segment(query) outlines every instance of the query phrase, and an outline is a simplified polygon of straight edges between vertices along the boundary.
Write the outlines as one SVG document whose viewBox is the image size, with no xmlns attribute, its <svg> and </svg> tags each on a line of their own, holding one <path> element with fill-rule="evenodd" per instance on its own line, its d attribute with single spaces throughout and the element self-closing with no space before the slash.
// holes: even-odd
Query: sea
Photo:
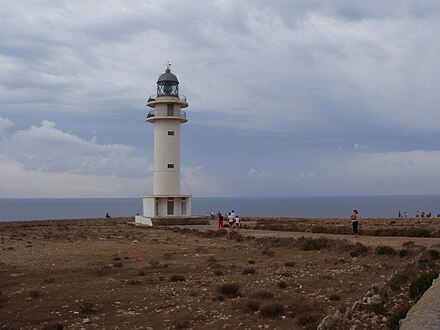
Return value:
<svg viewBox="0 0 440 330">
<path fill-rule="evenodd" d="M 217 212 L 227 213 L 233 210 L 241 217 L 252 216 L 291 217 L 348 218 L 354 209 L 358 210 L 361 218 L 396 218 L 399 210 L 403 216 L 406 211 L 408 217 L 414 217 L 417 211 L 421 214 L 431 212 L 433 217 L 437 217 L 440 213 L 440 195 L 404 195 L 400 196 L 369 196 L 277 197 L 192 197 L 192 215 L 204 215 L 212 211 Z M 0 221 L 50 220 L 59 219 L 102 218 L 107 213 L 113 217 L 131 217 L 137 213 L 142 214 L 142 198 L 2 198 L 0 202 Z"/>
</svg>

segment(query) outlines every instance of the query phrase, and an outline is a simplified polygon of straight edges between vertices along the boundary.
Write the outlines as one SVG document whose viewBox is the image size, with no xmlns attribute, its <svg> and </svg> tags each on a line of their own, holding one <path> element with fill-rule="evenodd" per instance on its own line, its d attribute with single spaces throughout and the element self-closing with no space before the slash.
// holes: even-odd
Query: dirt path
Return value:
<svg viewBox="0 0 440 330">
<path fill-rule="evenodd" d="M 251 235 L 257 237 L 275 237 L 292 238 L 309 237 L 313 238 L 324 237 L 330 239 L 337 239 L 346 240 L 353 243 L 359 242 L 370 247 L 376 247 L 382 245 L 386 245 L 395 248 L 400 248 L 405 242 L 412 241 L 416 244 L 427 248 L 431 248 L 435 246 L 440 246 L 440 238 L 403 237 L 372 236 L 367 236 L 361 235 L 357 237 L 349 235 L 328 234 L 320 233 L 303 232 L 283 231 L 260 230 L 248 229 L 240 229 L 240 234 L 247 236 Z M 210 221 L 210 226 L 178 226 L 181 227 L 186 227 L 196 229 L 203 231 L 210 230 L 218 230 L 217 221 Z"/>
</svg>

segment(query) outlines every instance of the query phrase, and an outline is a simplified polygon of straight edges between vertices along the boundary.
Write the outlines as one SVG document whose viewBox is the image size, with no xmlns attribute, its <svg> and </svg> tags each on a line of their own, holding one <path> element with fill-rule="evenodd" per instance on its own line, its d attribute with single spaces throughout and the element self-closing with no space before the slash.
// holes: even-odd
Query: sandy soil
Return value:
<svg viewBox="0 0 440 330">
<path fill-rule="evenodd" d="M 392 314 L 398 307 L 411 305 L 413 301 L 408 295 L 409 282 L 402 282 L 402 288 L 390 290 L 388 284 L 393 275 L 411 265 L 417 265 L 416 272 L 439 271 L 439 261 L 432 252 L 440 249 L 440 238 L 361 236 L 313 233 L 311 228 L 323 220 L 290 220 L 304 223 L 303 232 L 273 231 L 258 229 L 241 229 L 239 234 L 229 234 L 228 230 L 218 232 L 214 221 L 210 226 L 163 228 L 137 227 L 126 223 L 127 218 L 21 223 L 0 223 L 0 329 L 205 329 L 209 326 L 213 329 L 314 329 L 324 317 L 339 310 L 343 315 L 337 327 L 341 329 L 385 329 Z M 381 245 L 388 245 L 397 251 L 393 254 L 378 255 L 375 249 Z M 366 301 L 366 296 L 380 295 L 380 306 Z M 333 220 L 325 226 L 346 226 L 347 220 Z M 254 228 L 259 219 L 251 219 L 243 227 Z M 404 218 L 408 228 L 421 224 Z M 436 231 L 440 225 L 440 221 L 430 223 L 431 230 Z"/>
</svg>

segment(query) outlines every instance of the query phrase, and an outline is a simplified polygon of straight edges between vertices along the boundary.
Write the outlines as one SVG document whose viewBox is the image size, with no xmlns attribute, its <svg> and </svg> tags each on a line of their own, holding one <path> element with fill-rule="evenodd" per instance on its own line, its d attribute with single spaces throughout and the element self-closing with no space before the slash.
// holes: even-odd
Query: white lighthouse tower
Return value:
<svg viewBox="0 0 440 330">
<path fill-rule="evenodd" d="M 147 122 L 154 124 L 154 162 L 153 185 L 153 196 L 147 196 L 143 197 L 143 216 L 135 216 L 135 222 L 140 224 L 151 225 L 156 220 L 162 223 L 174 219 L 190 218 L 191 214 L 191 195 L 185 195 L 181 194 L 180 155 L 180 135 L 181 124 L 187 122 L 186 113 L 181 109 L 189 107 L 185 96 L 179 94 L 179 82 L 176 76 L 171 72 L 169 62 L 166 71 L 157 79 L 157 93 L 149 98 L 146 105 L 154 109 L 147 114 Z"/>
</svg>

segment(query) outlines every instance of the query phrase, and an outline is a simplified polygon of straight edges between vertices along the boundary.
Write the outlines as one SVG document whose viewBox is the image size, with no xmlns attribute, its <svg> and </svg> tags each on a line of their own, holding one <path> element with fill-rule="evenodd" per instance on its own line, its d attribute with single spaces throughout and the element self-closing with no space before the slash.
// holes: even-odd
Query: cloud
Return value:
<svg viewBox="0 0 440 330">
<path fill-rule="evenodd" d="M 9 128 L 13 126 L 13 122 L 6 118 L 4 118 L 0 116 L 0 135 L 3 135 L 6 131 Z"/>
<path fill-rule="evenodd" d="M 89 175 L 69 173 L 62 173 L 44 172 L 32 170 L 26 170 L 21 163 L 7 158 L 0 155 L 0 165 L 2 169 L 0 172 L 0 198 L 26 197 L 32 198 L 44 198 L 69 197 L 73 198 L 81 196 L 92 197 L 137 197 L 141 196 L 151 183 L 150 180 L 137 178 L 122 178 L 111 175 Z"/>
<path fill-rule="evenodd" d="M 251 167 L 248 172 L 248 176 L 253 177 L 264 178 L 268 177 L 268 175 L 265 169 L 258 167 Z"/>
<path fill-rule="evenodd" d="M 368 146 L 363 145 L 359 143 L 355 143 L 353 146 L 354 149 L 356 150 L 360 150 L 368 148 Z"/>
<path fill-rule="evenodd" d="M 88 141 L 70 133 L 64 132 L 56 127 L 56 123 L 45 120 L 38 126 L 32 126 L 28 129 L 16 131 L 8 138 L 4 138 L 1 142 L 4 155 L 21 162 L 25 169 L 40 172 L 47 172 L 104 175 L 112 175 L 132 177 L 141 177 L 146 175 L 150 166 L 146 157 L 140 156 L 140 152 L 133 147 L 117 144 L 98 144 L 95 137 Z"/>
</svg>

